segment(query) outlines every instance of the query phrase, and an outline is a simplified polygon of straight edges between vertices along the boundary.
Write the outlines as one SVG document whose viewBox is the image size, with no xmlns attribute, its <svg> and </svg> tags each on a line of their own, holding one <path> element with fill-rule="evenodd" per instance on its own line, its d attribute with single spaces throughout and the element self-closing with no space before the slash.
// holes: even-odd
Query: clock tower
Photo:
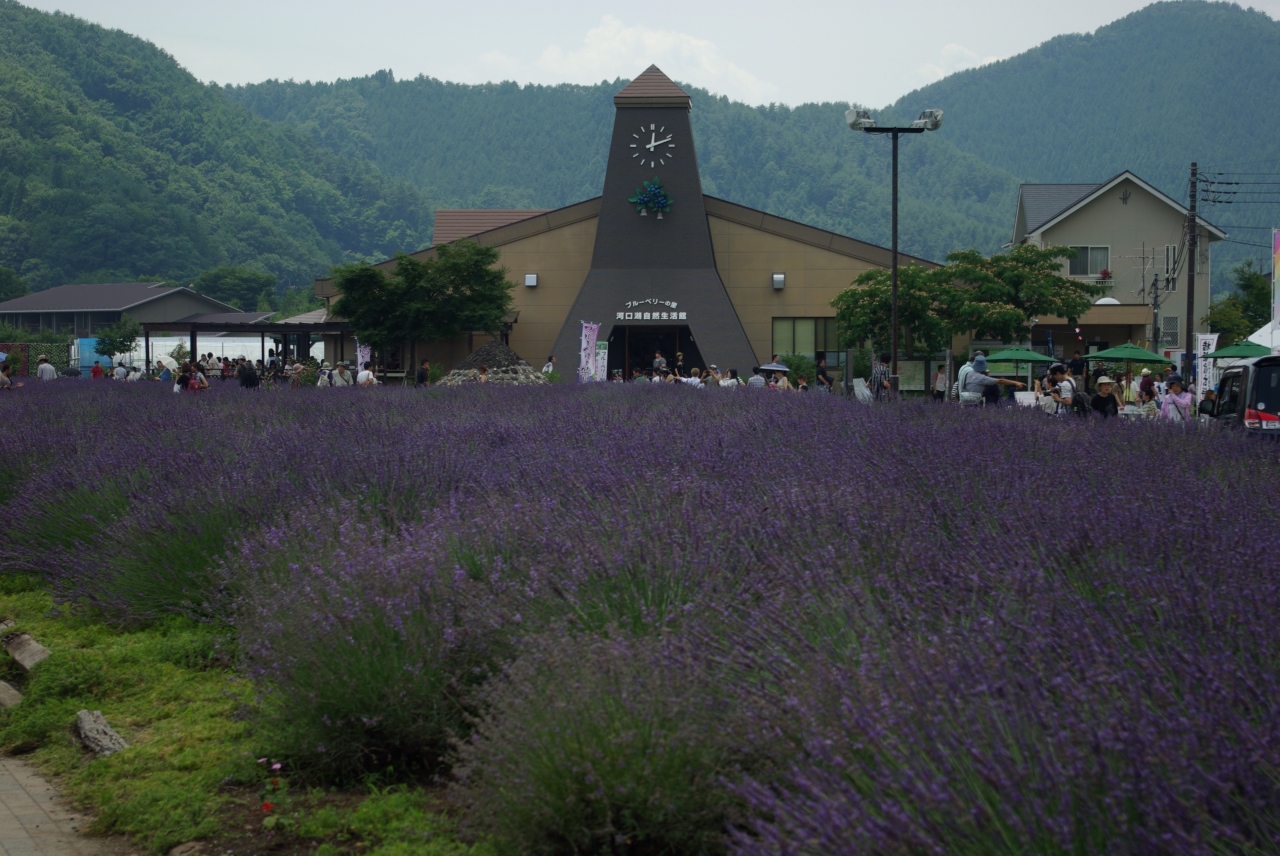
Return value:
<svg viewBox="0 0 1280 856">
<path fill-rule="evenodd" d="M 591 266 L 553 348 L 569 371 L 576 371 L 581 321 L 601 322 L 599 339 L 610 341 L 610 366 L 618 365 L 613 354 L 628 341 L 657 341 L 669 330 L 677 343 L 681 334 L 693 343 L 703 366 L 712 363 L 748 374 L 756 358 L 716 268 L 689 118 L 691 98 L 655 66 L 649 68 L 614 96 L 616 115 L 608 158 Z"/>
</svg>

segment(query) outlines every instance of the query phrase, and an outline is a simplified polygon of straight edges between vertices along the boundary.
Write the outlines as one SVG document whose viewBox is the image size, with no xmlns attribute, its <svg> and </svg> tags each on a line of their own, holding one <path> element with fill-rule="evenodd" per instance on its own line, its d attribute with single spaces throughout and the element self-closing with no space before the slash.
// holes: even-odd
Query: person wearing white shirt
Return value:
<svg viewBox="0 0 1280 856">
<path fill-rule="evenodd" d="M 356 376 L 356 385 L 363 387 L 371 386 L 379 384 L 372 369 L 372 362 L 366 361 L 363 365 L 363 370 Z"/>
<path fill-rule="evenodd" d="M 547 361 L 541 369 L 541 373 L 548 374 L 556 371 L 555 366 L 556 359 L 555 359 L 554 355 L 548 356 Z"/>
<path fill-rule="evenodd" d="M 54 381 L 57 377 L 57 371 L 48 361 L 46 356 L 42 355 L 38 359 L 37 378 L 41 381 Z"/>
<path fill-rule="evenodd" d="M 126 379 L 128 374 L 128 370 L 122 364 L 118 364 L 115 368 L 113 372 L 114 379 L 118 381 L 122 381 Z"/>
</svg>

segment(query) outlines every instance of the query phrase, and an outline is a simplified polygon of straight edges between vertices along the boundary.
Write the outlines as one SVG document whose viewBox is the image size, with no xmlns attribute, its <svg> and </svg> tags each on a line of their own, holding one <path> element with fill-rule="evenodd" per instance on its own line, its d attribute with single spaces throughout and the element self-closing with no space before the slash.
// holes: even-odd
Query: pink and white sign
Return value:
<svg viewBox="0 0 1280 856">
<path fill-rule="evenodd" d="M 596 346 L 600 323 L 582 322 L 582 328 L 580 342 L 578 377 L 579 382 L 587 382 L 592 381 L 596 366 Z"/>
</svg>

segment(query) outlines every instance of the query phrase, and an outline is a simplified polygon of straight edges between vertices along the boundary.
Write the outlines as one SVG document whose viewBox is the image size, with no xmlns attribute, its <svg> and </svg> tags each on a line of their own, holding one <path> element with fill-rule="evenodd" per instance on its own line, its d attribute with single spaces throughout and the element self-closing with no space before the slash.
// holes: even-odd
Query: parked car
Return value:
<svg viewBox="0 0 1280 856">
<path fill-rule="evenodd" d="M 1216 401 L 1202 401 L 1199 406 L 1199 412 L 1225 427 L 1242 429 L 1249 432 L 1280 437 L 1280 354 L 1242 360 L 1225 370 L 1219 382 Z"/>
</svg>

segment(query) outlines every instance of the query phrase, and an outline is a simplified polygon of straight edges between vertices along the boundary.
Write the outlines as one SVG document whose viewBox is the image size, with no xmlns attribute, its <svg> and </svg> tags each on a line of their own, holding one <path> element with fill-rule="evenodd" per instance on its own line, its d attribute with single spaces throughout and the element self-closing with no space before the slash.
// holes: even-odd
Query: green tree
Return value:
<svg viewBox="0 0 1280 856">
<path fill-rule="evenodd" d="M 133 352 L 137 346 L 137 342 L 143 332 L 141 326 L 138 322 L 127 315 L 122 315 L 119 321 L 101 330 L 95 344 L 95 352 L 111 359 L 120 354 L 128 354 Z"/>
<path fill-rule="evenodd" d="M 1220 334 L 1219 347 L 1225 347 L 1245 339 L 1270 321 L 1272 313 L 1272 286 L 1264 274 L 1254 268 L 1252 259 L 1236 266 L 1231 273 L 1231 287 L 1226 296 L 1212 304 L 1204 319 L 1212 331 Z"/>
<path fill-rule="evenodd" d="M 975 331 L 983 338 L 994 338 L 1009 343 L 1030 338 L 1031 320 L 1039 316 L 1057 316 L 1073 320 L 1084 314 L 1092 304 L 1092 298 L 1105 294 L 1109 287 L 1062 275 L 1063 262 L 1074 257 L 1074 251 L 1067 247 L 1042 248 L 1023 243 L 1007 252 L 985 257 L 975 250 L 952 252 L 947 257 L 948 264 L 935 273 L 955 285 L 941 294 L 942 311 L 954 332 Z"/>
<path fill-rule="evenodd" d="M 0 267 L 0 301 L 12 300 L 30 293 L 19 275 L 12 269 Z"/>
<path fill-rule="evenodd" d="M 341 294 L 333 306 L 334 315 L 348 320 L 359 339 L 379 349 L 408 341 L 429 341 L 454 337 L 468 331 L 496 333 L 510 309 L 512 285 L 506 280 L 506 270 L 493 267 L 499 256 L 497 249 L 466 241 L 437 247 L 437 257 L 420 261 L 398 254 L 394 270 L 387 274 L 364 262 L 343 266 L 334 270 L 334 281 Z"/>
<path fill-rule="evenodd" d="M 947 287 L 935 272 L 913 264 L 899 269 L 898 288 L 899 348 L 905 356 L 914 356 L 918 351 L 927 355 L 949 348 L 952 336 L 952 328 L 942 308 L 943 292 Z M 890 271 L 875 268 L 862 274 L 844 291 L 833 300 L 842 346 L 848 348 L 859 346 L 865 340 L 879 350 L 889 350 L 891 339 L 892 296 Z"/>
<path fill-rule="evenodd" d="M 279 303 L 279 310 L 271 320 L 280 320 L 318 309 L 323 308 L 325 302 L 314 295 L 314 286 L 299 286 L 286 289 L 281 296 Z"/>
<path fill-rule="evenodd" d="M 196 291 L 245 311 L 272 311 L 276 293 L 277 280 L 273 274 L 242 266 L 223 266 L 202 272 L 192 284 Z M 267 309 L 260 309 L 264 301 Z"/>
</svg>

